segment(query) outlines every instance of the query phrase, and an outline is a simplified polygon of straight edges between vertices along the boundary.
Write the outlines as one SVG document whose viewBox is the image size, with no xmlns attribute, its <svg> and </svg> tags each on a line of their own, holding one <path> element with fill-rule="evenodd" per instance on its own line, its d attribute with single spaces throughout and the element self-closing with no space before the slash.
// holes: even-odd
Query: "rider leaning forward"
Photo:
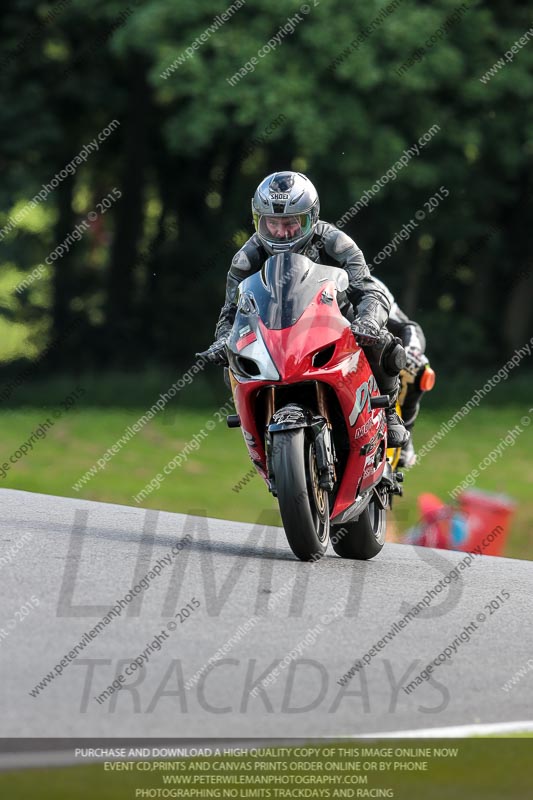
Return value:
<svg viewBox="0 0 533 800">
<path fill-rule="evenodd" d="M 319 199 L 316 189 L 308 178 L 300 173 L 285 171 L 269 175 L 259 185 L 252 199 L 252 209 L 255 232 L 234 256 L 227 277 L 226 296 L 215 330 L 215 341 L 203 355 L 212 363 L 227 364 L 225 349 L 237 310 L 238 287 L 241 281 L 259 270 L 270 256 L 288 252 L 302 254 L 314 262 L 344 268 L 348 274 L 349 284 L 345 297 L 338 297 L 340 309 L 350 322 L 353 334 L 364 351 L 381 393 L 390 397 L 390 404 L 386 411 L 389 447 L 402 447 L 403 466 L 411 466 L 416 459 L 407 427 L 395 411 L 399 388 L 399 371 L 406 366 L 415 372 L 425 367 L 424 338 L 419 326 L 408 319 L 398 307 L 386 286 L 371 275 L 361 250 L 351 238 L 332 224 L 319 220 Z M 422 393 L 412 383 L 405 402 L 409 407 L 408 429 L 412 429 Z M 401 336 L 405 348 L 396 336 Z"/>
</svg>

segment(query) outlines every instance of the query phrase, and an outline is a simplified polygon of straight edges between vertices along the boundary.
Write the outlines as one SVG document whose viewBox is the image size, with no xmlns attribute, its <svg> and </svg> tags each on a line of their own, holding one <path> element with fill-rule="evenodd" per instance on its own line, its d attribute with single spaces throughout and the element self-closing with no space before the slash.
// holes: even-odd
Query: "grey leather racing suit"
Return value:
<svg viewBox="0 0 533 800">
<path fill-rule="evenodd" d="M 376 320 L 381 328 L 385 328 L 394 299 L 386 287 L 371 275 L 361 250 L 349 236 L 330 223 L 319 221 L 311 238 L 300 252 L 315 263 L 328 264 L 344 268 L 348 273 L 349 285 L 345 295 L 339 295 L 338 300 L 340 309 L 350 322 L 354 320 L 354 309 L 359 317 L 371 317 Z M 260 269 L 269 256 L 255 233 L 234 256 L 227 277 L 225 302 L 221 310 L 214 335 L 217 339 L 228 333 L 236 315 L 238 288 L 240 282 Z M 394 401 L 398 393 L 398 371 L 389 365 L 386 355 L 394 341 L 393 334 L 385 332 L 379 343 L 363 349 L 376 378 L 381 393 L 390 395 Z"/>
<path fill-rule="evenodd" d="M 387 325 L 388 330 L 396 337 L 400 338 L 404 347 L 409 354 L 411 350 L 416 354 L 414 361 L 410 366 L 412 371 L 416 374 L 414 383 L 408 383 L 406 395 L 402 405 L 402 416 L 406 429 L 411 431 L 419 411 L 421 399 L 424 393 L 420 388 L 418 379 L 428 361 L 425 355 L 426 341 L 423 331 L 420 325 L 405 314 L 396 302 L 394 297 L 386 285 L 377 279 L 375 279 L 382 291 L 387 294 L 390 304 L 390 310 Z"/>
</svg>

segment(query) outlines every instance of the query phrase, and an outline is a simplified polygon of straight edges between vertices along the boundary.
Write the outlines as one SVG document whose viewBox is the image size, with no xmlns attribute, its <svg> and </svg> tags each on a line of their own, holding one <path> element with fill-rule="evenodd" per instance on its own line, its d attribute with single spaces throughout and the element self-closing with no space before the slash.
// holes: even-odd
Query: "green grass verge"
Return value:
<svg viewBox="0 0 533 800">
<path fill-rule="evenodd" d="M 213 517 L 253 522 L 261 518 L 271 524 L 281 524 L 276 504 L 260 477 L 255 475 L 237 492 L 238 484 L 253 470 L 239 430 L 230 430 L 213 416 L 213 411 L 184 409 L 161 413 L 126 444 L 111 461 L 77 492 L 72 487 L 145 411 L 146 405 L 136 409 L 94 408 L 74 409 L 63 415 L 46 434 L 35 442 L 33 450 L 10 467 L 0 486 L 136 506 L 134 498 L 193 438 L 211 420 L 216 424 L 182 465 L 165 478 L 158 489 L 149 494 L 140 506 L 184 513 L 204 513 Z M 494 448 L 509 429 L 520 423 L 525 408 L 517 405 L 501 408 L 481 407 L 473 411 L 432 450 L 417 467 L 406 473 L 404 497 L 397 501 L 395 515 L 401 533 L 418 519 L 416 498 L 422 492 L 433 492 L 449 502 L 448 493 Z M 476 485 L 481 489 L 509 494 L 518 504 L 505 548 L 505 556 L 533 559 L 533 465 L 529 448 L 532 426 L 503 451 L 498 461 L 483 471 Z M 0 412 L 2 428 L 1 463 L 9 462 L 9 458 L 58 406 L 24 408 Z M 415 431 L 415 444 L 422 446 L 456 410 L 452 409 L 424 409 Z"/>
</svg>

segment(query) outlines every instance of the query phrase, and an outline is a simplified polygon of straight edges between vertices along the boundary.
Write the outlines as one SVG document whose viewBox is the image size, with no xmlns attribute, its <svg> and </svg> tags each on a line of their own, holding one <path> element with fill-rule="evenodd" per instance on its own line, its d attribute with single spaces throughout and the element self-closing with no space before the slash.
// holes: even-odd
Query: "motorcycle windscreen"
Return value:
<svg viewBox="0 0 533 800">
<path fill-rule="evenodd" d="M 315 298 L 320 288 L 329 280 L 334 280 L 341 291 L 346 288 L 348 281 L 346 272 L 338 268 L 315 264 L 303 255 L 284 253 L 272 257 L 267 260 L 260 271 L 246 280 L 242 287 L 242 291 L 253 295 L 258 313 L 262 321 L 269 329 L 280 330 L 294 325 Z"/>
</svg>

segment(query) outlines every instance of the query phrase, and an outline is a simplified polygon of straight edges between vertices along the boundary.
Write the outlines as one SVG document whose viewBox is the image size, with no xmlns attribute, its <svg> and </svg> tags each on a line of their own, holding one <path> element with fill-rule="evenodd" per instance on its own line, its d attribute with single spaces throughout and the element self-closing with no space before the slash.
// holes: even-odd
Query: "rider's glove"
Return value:
<svg viewBox="0 0 533 800">
<path fill-rule="evenodd" d="M 379 323 L 371 317 L 357 317 L 351 325 L 351 330 L 356 340 L 360 346 L 371 346 L 379 343 L 381 330 Z"/>
<path fill-rule="evenodd" d="M 205 351 L 195 354 L 199 358 L 203 358 L 209 362 L 214 364 L 228 366 L 228 361 L 226 349 L 226 345 L 229 337 L 225 335 L 218 339 Z"/>
<path fill-rule="evenodd" d="M 406 345 L 405 350 L 407 362 L 406 368 L 412 375 L 416 376 L 420 370 L 429 363 L 427 358 L 420 348 L 414 344 L 412 345 Z"/>
</svg>

